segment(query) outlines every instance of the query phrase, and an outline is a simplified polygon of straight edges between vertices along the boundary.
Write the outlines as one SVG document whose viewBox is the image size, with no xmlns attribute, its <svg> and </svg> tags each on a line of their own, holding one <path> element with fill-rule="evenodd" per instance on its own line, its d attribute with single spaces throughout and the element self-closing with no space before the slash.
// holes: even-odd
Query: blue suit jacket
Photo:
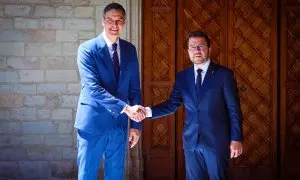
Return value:
<svg viewBox="0 0 300 180">
<path fill-rule="evenodd" d="M 139 75 L 139 68 L 136 50 L 132 44 L 122 39 L 119 40 L 120 46 L 120 75 L 118 83 L 114 73 L 111 57 L 107 46 L 102 34 L 101 35 L 84 43 L 79 46 L 77 60 L 81 81 L 81 91 L 78 103 L 75 125 L 76 128 L 95 134 L 100 134 L 112 127 L 118 125 L 126 129 L 128 125 L 128 118 L 126 114 L 121 112 L 127 103 L 130 105 L 141 104 L 140 80 Z M 137 123 L 131 120 L 131 127 L 134 128 L 141 129 L 141 123 Z"/>
<path fill-rule="evenodd" d="M 231 70 L 211 62 L 209 66 L 203 82 L 198 97 L 196 92 L 194 70 L 193 66 L 181 72 L 177 73 L 175 83 L 171 95 L 167 101 L 152 107 L 152 117 L 157 118 L 175 112 L 182 102 L 184 103 L 185 111 L 185 118 L 183 132 L 183 149 L 194 149 L 198 143 L 198 145 L 203 145 L 216 151 L 221 152 L 228 153 L 231 140 L 241 141 L 243 139 L 242 130 L 242 117 L 236 81 Z"/>
</svg>

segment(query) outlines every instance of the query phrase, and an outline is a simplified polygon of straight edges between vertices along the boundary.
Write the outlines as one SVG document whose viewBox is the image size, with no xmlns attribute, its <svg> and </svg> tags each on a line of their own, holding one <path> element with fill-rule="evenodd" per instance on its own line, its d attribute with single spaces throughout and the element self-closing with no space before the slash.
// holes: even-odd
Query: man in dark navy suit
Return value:
<svg viewBox="0 0 300 180">
<path fill-rule="evenodd" d="M 104 30 L 99 36 L 84 43 L 79 46 L 77 60 L 81 81 L 81 91 L 78 103 L 75 126 L 78 130 L 77 138 L 78 154 L 78 180 L 93 180 L 97 179 L 99 165 L 102 158 L 104 159 L 104 180 L 119 180 L 123 179 L 127 137 L 128 117 L 136 119 L 143 119 L 145 114 L 139 113 L 136 105 L 141 104 L 140 80 L 139 75 L 139 68 L 136 49 L 132 44 L 119 38 L 121 32 L 125 23 L 125 10 L 119 3 L 111 3 L 105 7 L 103 14 L 102 23 Z M 141 125 L 142 124 L 131 120 L 129 134 L 131 148 L 138 142 Z"/>
<path fill-rule="evenodd" d="M 210 40 L 204 32 L 193 32 L 189 35 L 188 44 L 188 51 L 190 59 L 194 65 L 176 74 L 176 80 L 171 94 L 168 100 L 162 103 L 146 109 L 147 113 L 147 117 L 157 118 L 168 115 L 175 112 L 183 102 L 185 109 L 185 114 L 186 118 L 184 122 L 183 135 L 183 144 L 186 167 L 186 180 L 204 180 L 208 178 L 211 180 L 226 180 L 227 176 L 228 166 L 230 157 L 238 157 L 242 152 L 242 143 L 243 138 L 242 127 L 242 117 L 236 81 L 231 70 L 225 67 L 213 63 L 209 57 L 211 51 Z"/>
</svg>

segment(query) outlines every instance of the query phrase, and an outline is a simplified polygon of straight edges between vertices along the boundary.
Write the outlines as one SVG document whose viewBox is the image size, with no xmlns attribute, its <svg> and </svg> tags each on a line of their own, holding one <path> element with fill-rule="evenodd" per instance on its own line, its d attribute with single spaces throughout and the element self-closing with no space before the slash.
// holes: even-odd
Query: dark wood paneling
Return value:
<svg viewBox="0 0 300 180">
<path fill-rule="evenodd" d="M 277 1 L 272 1 L 229 0 L 228 17 L 228 66 L 234 71 L 238 84 L 240 94 L 242 110 L 244 119 L 243 120 L 244 136 L 245 140 L 243 144 L 244 152 L 242 156 L 237 159 L 232 161 L 232 173 L 233 179 L 273 179 L 276 175 L 277 123 L 277 33 Z"/>
<path fill-rule="evenodd" d="M 300 9 L 300 1 L 290 0 L 288 1 L 283 1 L 281 7 L 281 51 L 280 72 L 281 105 L 282 103 L 281 112 L 281 116 L 280 120 L 281 124 L 281 159 L 282 179 L 287 180 L 294 180 L 299 179 L 300 175 L 300 154 L 299 156 L 300 148 L 300 78 Z"/>
<path fill-rule="evenodd" d="M 155 0 L 151 1 L 144 1 L 143 18 L 144 18 L 143 31 L 143 91 L 144 105 L 154 105 L 166 100 L 170 92 L 175 76 L 175 66 L 174 62 L 175 56 L 175 31 L 176 13 L 175 9 L 176 5 L 176 0 Z M 143 153 L 145 168 L 145 180 L 166 179 L 173 180 L 175 176 L 175 126 L 174 116 L 175 115 L 152 121 L 143 121 Z"/>
<path fill-rule="evenodd" d="M 188 36 L 190 32 L 195 31 L 203 31 L 208 34 L 211 40 L 211 48 L 212 46 L 211 59 L 217 63 L 226 64 L 226 35 L 225 37 L 226 31 L 226 16 L 227 6 L 226 1 L 220 1 L 216 0 L 210 1 L 186 0 L 178 0 L 177 9 L 177 27 L 178 31 L 177 36 L 176 67 L 176 71 L 178 72 L 192 65 L 188 55 L 187 48 Z M 185 167 L 183 151 L 182 146 L 182 131 L 185 117 L 184 112 L 184 108 L 180 108 L 176 116 L 176 120 L 177 154 L 177 179 L 181 180 L 185 179 Z"/>
<path fill-rule="evenodd" d="M 175 73 L 191 65 L 186 49 L 188 33 L 195 30 L 201 30 L 207 33 L 212 40 L 212 60 L 233 69 L 237 80 L 240 93 L 242 109 L 244 117 L 244 154 L 240 157 L 231 161 L 230 179 L 244 180 L 253 179 L 277 179 L 276 175 L 285 169 L 282 177 L 289 179 L 299 172 L 300 156 L 298 155 L 300 151 L 300 112 L 300 62 L 299 58 L 300 48 L 299 0 L 274 1 L 270 0 L 261 1 L 245 0 L 217 0 L 213 1 L 203 0 L 157 0 L 153 1 L 144 1 L 143 75 L 144 101 L 146 105 L 156 104 L 164 100 L 168 97 L 175 77 Z M 145 179 L 151 179 L 185 179 L 185 170 L 182 146 L 182 132 L 184 117 L 184 111 L 181 107 L 176 115 L 169 116 L 160 121 L 145 121 L 143 143 L 145 162 Z M 281 37 L 277 33 L 277 20 L 281 18 Z M 282 163 L 280 168 L 277 163 L 279 156 Z M 280 49 L 280 57 L 278 57 L 278 42 Z M 280 152 L 276 152 L 280 141 Z M 280 12 L 276 11 L 280 6 Z M 280 104 L 278 98 L 280 93 Z M 278 116 L 280 110 L 280 119 Z"/>
</svg>

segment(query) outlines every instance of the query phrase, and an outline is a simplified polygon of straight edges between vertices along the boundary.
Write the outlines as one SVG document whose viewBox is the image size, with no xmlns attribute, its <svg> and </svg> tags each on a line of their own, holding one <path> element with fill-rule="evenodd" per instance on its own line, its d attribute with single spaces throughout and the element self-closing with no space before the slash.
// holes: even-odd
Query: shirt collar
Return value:
<svg viewBox="0 0 300 180">
<path fill-rule="evenodd" d="M 106 33 L 104 30 L 103 35 L 103 37 L 109 49 L 112 49 L 112 46 L 113 42 L 109 40 L 107 36 L 106 37 Z M 115 43 L 117 43 L 117 47 L 119 47 L 119 37 Z"/>
<path fill-rule="evenodd" d="M 204 71 L 202 71 L 204 74 L 207 70 L 209 66 L 211 60 L 209 59 L 203 63 L 199 64 L 194 64 L 194 69 L 195 75 L 198 69 L 202 69 Z"/>
</svg>

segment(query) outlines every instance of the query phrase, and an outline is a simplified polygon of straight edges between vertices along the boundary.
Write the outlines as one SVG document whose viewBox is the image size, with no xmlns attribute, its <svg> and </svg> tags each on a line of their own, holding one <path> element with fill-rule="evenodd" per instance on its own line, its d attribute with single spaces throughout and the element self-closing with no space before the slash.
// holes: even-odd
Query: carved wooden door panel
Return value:
<svg viewBox="0 0 300 180">
<path fill-rule="evenodd" d="M 284 0 L 281 5 L 281 10 L 282 14 L 281 19 L 281 47 L 280 76 L 281 98 L 280 117 L 281 138 L 280 136 L 281 144 L 281 158 L 282 180 L 295 180 L 300 178 L 300 154 L 299 156 L 300 149 L 300 1 L 292 0 Z"/>
<path fill-rule="evenodd" d="M 232 163 L 234 168 L 232 173 L 233 179 L 276 179 L 277 174 L 277 126 L 278 90 L 277 86 L 278 82 L 277 59 L 277 1 L 232 0 L 228 4 L 228 39 L 227 43 L 228 47 L 228 67 L 232 68 L 237 79 L 240 92 L 241 103 L 243 115 L 243 123 L 245 141 L 244 144 L 244 154 Z"/>
<path fill-rule="evenodd" d="M 178 52 L 176 60 L 178 69 L 180 70 L 185 68 L 191 64 L 186 51 L 186 43 L 189 32 L 199 30 L 206 32 L 212 41 L 212 50 L 211 57 L 215 62 L 231 68 L 234 72 L 238 82 L 238 87 L 240 91 L 241 102 L 244 120 L 243 126 L 245 139 L 244 146 L 245 153 L 236 160 L 231 161 L 231 179 L 272 179 L 276 174 L 276 152 L 277 142 L 276 140 L 277 126 L 277 44 L 276 35 L 277 31 L 276 26 L 277 14 L 276 10 L 277 6 L 276 2 L 242 0 L 220 1 L 179 0 L 178 7 L 178 43 L 177 41 Z M 177 122 L 183 119 L 183 112 L 181 111 Z M 182 173 L 178 175 L 182 179 Z M 182 123 L 177 127 L 181 128 Z"/>
<path fill-rule="evenodd" d="M 188 56 L 187 47 L 187 41 L 189 32 L 199 30 L 203 31 L 209 35 L 211 42 L 213 48 L 211 53 L 211 57 L 214 62 L 224 64 L 226 63 L 225 55 L 226 51 L 225 35 L 226 31 L 224 22 L 226 22 L 226 8 L 220 8 L 224 6 L 223 2 L 213 0 L 209 1 L 185 0 L 178 0 L 177 7 L 177 30 L 178 28 L 177 39 L 176 64 L 176 68 L 177 72 L 178 72 L 192 65 L 192 64 Z M 177 153 L 176 157 L 177 163 L 177 169 L 176 175 L 178 180 L 182 180 L 185 179 L 185 171 L 184 156 L 182 146 L 182 131 L 185 117 L 184 112 L 184 107 L 178 110 L 176 118 L 176 145 Z"/>
<path fill-rule="evenodd" d="M 276 179 L 279 174 L 284 179 L 299 176 L 300 150 L 300 88 L 300 39 L 300 3 L 296 0 L 227 0 L 157 0 L 149 1 L 145 0 L 143 12 L 144 17 L 143 50 L 143 96 L 145 105 L 152 105 L 163 101 L 168 98 L 175 77 L 175 73 L 191 65 L 186 49 L 188 33 L 192 31 L 199 30 L 206 32 L 212 40 L 212 51 L 211 56 L 213 61 L 230 68 L 234 71 L 238 83 L 244 120 L 244 154 L 230 163 L 230 179 L 243 180 Z M 184 111 L 182 107 L 176 114 L 156 121 L 144 121 L 143 146 L 145 173 L 145 179 L 176 179 L 181 180 L 185 179 L 185 169 L 181 138 L 184 118 Z"/>
<path fill-rule="evenodd" d="M 143 14 L 144 18 L 143 39 L 143 66 L 142 70 L 143 82 L 143 95 L 144 105 L 150 105 L 157 104 L 167 99 L 171 89 L 175 78 L 175 39 L 176 5 L 176 1 L 172 0 L 145 0 Z M 145 180 L 153 180 L 158 179 L 173 180 L 175 176 L 175 115 L 171 115 L 157 120 L 143 122 L 143 149 Z"/>
</svg>

